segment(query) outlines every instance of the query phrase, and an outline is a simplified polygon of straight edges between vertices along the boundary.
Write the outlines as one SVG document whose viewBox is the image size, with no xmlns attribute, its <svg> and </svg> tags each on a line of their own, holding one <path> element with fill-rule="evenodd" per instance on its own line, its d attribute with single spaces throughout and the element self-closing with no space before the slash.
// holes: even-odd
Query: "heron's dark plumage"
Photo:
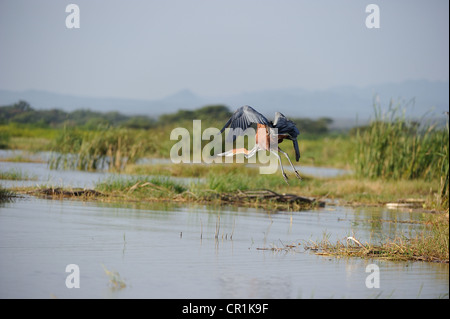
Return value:
<svg viewBox="0 0 450 319">
<path fill-rule="evenodd" d="M 292 140 L 296 155 L 296 161 L 299 161 L 300 157 L 300 153 L 297 140 L 297 137 L 300 133 L 294 122 L 293 122 L 285 117 L 282 113 L 276 111 L 275 116 L 273 123 L 273 127 L 277 129 L 278 131 L 278 135 L 289 135 L 285 138 Z"/>
<path fill-rule="evenodd" d="M 275 113 L 275 118 L 273 122 L 273 127 L 278 129 L 278 134 L 288 134 L 290 137 L 295 138 L 301 133 L 299 131 L 293 122 L 285 117 L 282 113 L 278 112 Z"/>
</svg>

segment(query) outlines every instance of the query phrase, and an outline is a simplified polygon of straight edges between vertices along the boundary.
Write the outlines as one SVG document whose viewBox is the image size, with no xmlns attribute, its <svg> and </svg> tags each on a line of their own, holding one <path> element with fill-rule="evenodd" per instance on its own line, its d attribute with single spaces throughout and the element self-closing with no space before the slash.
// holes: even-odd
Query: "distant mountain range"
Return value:
<svg viewBox="0 0 450 319">
<path fill-rule="evenodd" d="M 129 115 L 141 114 L 156 117 L 162 114 L 173 113 L 180 109 L 195 109 L 208 104 L 225 104 L 232 110 L 242 105 L 250 105 L 271 118 L 276 110 L 284 113 L 288 116 L 310 118 L 328 117 L 338 120 L 367 120 L 373 113 L 373 104 L 374 98 L 377 94 L 382 107 L 387 108 L 391 99 L 405 105 L 414 98 L 414 103 L 408 103 L 408 114 L 415 116 L 422 116 L 429 111 L 437 116 L 449 110 L 449 82 L 417 80 L 398 83 L 389 83 L 362 88 L 349 86 L 344 86 L 323 90 L 307 90 L 299 88 L 257 91 L 227 96 L 208 97 L 201 97 L 188 90 L 183 90 L 159 100 L 151 100 L 76 96 L 35 90 L 17 91 L 0 90 L 0 105 L 7 105 L 22 100 L 26 101 L 35 109 L 49 109 L 56 108 L 69 111 L 81 108 L 104 112 L 109 111 L 117 111 Z"/>
</svg>

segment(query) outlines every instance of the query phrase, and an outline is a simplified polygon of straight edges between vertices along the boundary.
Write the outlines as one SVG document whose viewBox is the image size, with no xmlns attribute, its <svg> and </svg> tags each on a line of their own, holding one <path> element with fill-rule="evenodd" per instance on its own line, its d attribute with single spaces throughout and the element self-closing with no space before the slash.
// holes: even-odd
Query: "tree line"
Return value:
<svg viewBox="0 0 450 319">
<path fill-rule="evenodd" d="M 144 115 L 126 115 L 116 111 L 106 112 L 100 112 L 87 109 L 79 109 L 74 111 L 68 112 L 59 109 L 41 110 L 34 109 L 27 101 L 20 101 L 10 105 L 0 106 L 0 125 L 6 125 L 10 123 L 25 124 L 44 128 L 48 127 L 55 128 L 67 126 L 72 127 L 79 127 L 87 129 L 96 129 L 100 126 L 107 126 L 140 129 L 148 129 L 191 121 L 195 119 L 200 119 L 208 123 L 213 123 L 226 122 L 232 113 L 228 107 L 224 105 L 209 105 L 193 110 L 180 110 L 174 113 L 164 114 L 156 118 Z M 311 134 L 324 134 L 329 132 L 329 126 L 333 121 L 329 118 L 310 119 L 308 118 L 290 118 L 299 128 L 301 132 L 305 132 Z"/>
</svg>

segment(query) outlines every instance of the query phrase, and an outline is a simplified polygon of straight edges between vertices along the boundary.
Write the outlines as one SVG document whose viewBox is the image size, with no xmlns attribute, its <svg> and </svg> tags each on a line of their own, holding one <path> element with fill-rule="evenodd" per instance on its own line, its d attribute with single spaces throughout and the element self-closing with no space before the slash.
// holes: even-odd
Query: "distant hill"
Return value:
<svg viewBox="0 0 450 319">
<path fill-rule="evenodd" d="M 422 116 L 426 113 L 432 111 L 438 116 L 449 109 L 449 82 L 408 81 L 400 83 L 385 84 L 361 88 L 345 86 L 324 90 L 311 91 L 299 89 L 273 90 L 260 92 L 245 93 L 219 100 L 216 102 L 231 105 L 238 105 L 243 103 L 258 106 L 258 110 L 269 114 L 277 110 L 293 116 L 314 118 L 326 116 L 335 119 L 358 119 L 365 120 L 372 116 L 374 96 L 378 95 L 381 106 L 387 108 L 392 99 L 405 105 L 409 101 L 414 99 L 414 103 L 409 104 L 409 116 Z"/>
<path fill-rule="evenodd" d="M 152 117 L 157 117 L 162 114 L 172 113 L 181 109 L 192 110 L 207 105 L 216 104 L 225 104 L 232 110 L 242 105 L 247 104 L 253 106 L 269 117 L 273 117 L 274 111 L 279 111 L 291 117 L 314 118 L 326 117 L 345 122 L 353 121 L 357 118 L 362 121 L 366 120 L 373 114 L 373 96 L 378 95 L 382 106 L 387 107 L 391 99 L 405 103 L 414 99 L 414 103 L 409 104 L 410 115 L 421 116 L 428 112 L 433 112 L 438 116 L 449 109 L 449 81 L 442 81 L 434 82 L 421 80 L 398 83 L 389 83 L 360 88 L 348 86 L 337 87 L 325 90 L 306 90 L 299 88 L 246 92 L 230 96 L 202 97 L 188 90 L 183 90 L 174 94 L 158 100 L 103 98 L 68 95 L 42 91 L 30 90 L 19 92 L 4 90 L 0 90 L 0 105 L 9 105 L 22 100 L 26 101 L 36 109 L 59 109 L 69 112 L 78 109 L 88 109 L 101 112 L 117 111 L 129 115 L 144 115 Z"/>
</svg>

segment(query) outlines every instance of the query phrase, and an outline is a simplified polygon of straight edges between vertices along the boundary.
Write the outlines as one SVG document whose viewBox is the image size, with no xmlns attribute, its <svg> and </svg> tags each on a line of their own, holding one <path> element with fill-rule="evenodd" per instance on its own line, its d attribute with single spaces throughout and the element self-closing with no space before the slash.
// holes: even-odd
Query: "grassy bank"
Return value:
<svg viewBox="0 0 450 319">
<path fill-rule="evenodd" d="M 240 170 L 233 167 L 229 169 L 227 173 L 213 175 L 213 174 L 199 181 L 191 181 L 187 180 L 177 181 L 167 177 L 140 175 L 126 178 L 119 176 L 109 178 L 97 185 L 95 189 L 100 192 L 107 195 L 108 199 L 126 201 L 157 201 L 188 202 L 208 204 L 227 205 L 260 207 L 268 209 L 293 210 L 310 209 L 321 204 L 309 198 L 283 194 L 281 191 L 273 191 L 273 189 L 282 190 L 278 187 L 253 187 L 258 184 L 249 183 L 250 179 L 241 177 L 235 172 Z M 265 186 L 274 185 L 280 182 L 267 180 Z M 229 172 L 236 169 L 234 173 Z"/>
<path fill-rule="evenodd" d="M 439 180 L 390 180 L 363 178 L 357 178 L 353 175 L 347 175 L 331 178 L 315 178 L 304 176 L 302 181 L 297 180 L 292 173 L 288 172 L 290 186 L 285 183 L 280 173 L 265 175 L 259 174 L 259 169 L 252 167 L 247 167 L 243 164 L 211 164 L 207 165 L 201 164 L 159 164 L 155 165 L 129 165 L 124 172 L 131 174 L 149 176 L 156 176 L 194 178 L 202 178 L 209 189 L 220 192 L 240 191 L 263 189 L 270 189 L 280 193 L 292 193 L 317 198 L 335 200 L 344 205 L 384 205 L 390 202 L 397 202 L 412 198 L 422 203 L 422 208 L 429 210 L 438 208 L 440 195 Z"/>
</svg>

